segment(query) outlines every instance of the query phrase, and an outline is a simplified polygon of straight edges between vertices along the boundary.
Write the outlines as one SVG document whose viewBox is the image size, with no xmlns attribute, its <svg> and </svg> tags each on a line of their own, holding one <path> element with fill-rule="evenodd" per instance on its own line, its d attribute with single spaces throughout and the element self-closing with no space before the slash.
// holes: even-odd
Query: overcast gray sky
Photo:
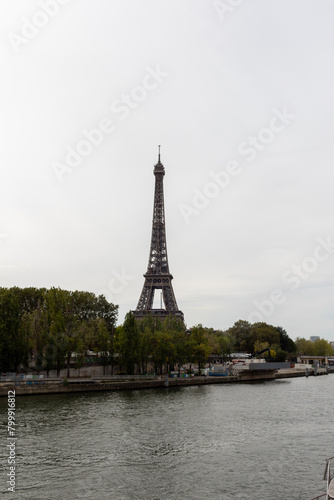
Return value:
<svg viewBox="0 0 334 500">
<path fill-rule="evenodd" d="M 127 312 L 137 306 L 149 257 L 154 185 L 153 171 L 159 143 L 165 170 L 165 204 L 168 253 L 176 299 L 189 328 L 197 323 L 225 330 L 238 320 L 263 321 L 284 327 L 291 337 L 317 335 L 334 341 L 333 281 L 334 261 L 333 203 L 334 65 L 334 1 L 282 0 L 2 0 L 0 4 L 1 35 L 0 126 L 1 141 L 0 286 L 53 287 L 101 292 L 120 306 L 119 323 Z"/>
</svg>

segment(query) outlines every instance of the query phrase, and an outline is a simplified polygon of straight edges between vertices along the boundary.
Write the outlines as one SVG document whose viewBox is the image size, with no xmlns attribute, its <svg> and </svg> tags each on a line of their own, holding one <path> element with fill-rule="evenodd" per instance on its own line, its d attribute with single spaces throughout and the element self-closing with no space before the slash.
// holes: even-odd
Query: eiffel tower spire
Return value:
<svg viewBox="0 0 334 500">
<path fill-rule="evenodd" d="M 163 180 L 165 174 L 165 170 L 161 160 L 160 147 L 159 145 L 158 162 L 154 167 L 155 185 L 153 214 L 151 244 L 148 265 L 146 274 L 144 274 L 145 282 L 134 314 L 138 319 L 149 313 L 155 316 L 165 317 L 171 314 L 183 319 L 183 314 L 178 308 L 173 290 L 171 281 L 173 278 L 169 271 L 167 252 L 164 203 Z M 156 290 L 161 290 L 164 303 L 166 309 L 153 309 L 154 294 Z"/>
</svg>

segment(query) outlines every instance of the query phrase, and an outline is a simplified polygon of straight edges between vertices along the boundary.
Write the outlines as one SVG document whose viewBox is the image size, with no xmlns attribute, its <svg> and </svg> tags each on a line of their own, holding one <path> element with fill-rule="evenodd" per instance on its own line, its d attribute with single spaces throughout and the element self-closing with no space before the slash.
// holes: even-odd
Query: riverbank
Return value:
<svg viewBox="0 0 334 500">
<path fill-rule="evenodd" d="M 15 390 L 15 395 L 30 395 L 57 394 L 81 392 L 90 392 L 113 391 L 128 390 L 151 389 L 167 387 L 175 387 L 218 384 L 226 384 L 259 381 L 266 381 L 278 379 L 307 376 L 306 371 L 291 369 L 283 370 L 251 373 L 246 371 L 240 372 L 238 376 L 221 376 L 211 377 L 199 376 L 191 378 L 169 378 L 161 377 L 146 379 L 131 379 L 125 380 L 118 377 L 94 378 L 85 378 L 59 379 L 55 378 L 49 379 L 35 379 L 28 381 L 4 381 L 0 382 L 0 396 L 7 396 L 9 390 Z M 326 369 L 318 369 L 317 375 L 327 374 Z M 308 375 L 315 376 L 314 370 L 310 367 Z"/>
</svg>

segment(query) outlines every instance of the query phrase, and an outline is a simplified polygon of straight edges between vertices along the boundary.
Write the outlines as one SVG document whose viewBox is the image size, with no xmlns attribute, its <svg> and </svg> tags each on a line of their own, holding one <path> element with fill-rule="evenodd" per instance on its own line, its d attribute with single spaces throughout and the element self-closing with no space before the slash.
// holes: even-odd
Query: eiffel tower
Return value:
<svg viewBox="0 0 334 500">
<path fill-rule="evenodd" d="M 165 170 L 160 159 L 160 147 L 159 145 L 158 163 L 154 166 L 155 186 L 153 215 L 151 244 L 147 271 L 144 275 L 145 281 L 136 309 L 133 313 L 136 319 L 142 319 L 146 314 L 150 314 L 156 317 L 164 318 L 170 315 L 183 319 L 183 314 L 178 308 L 173 290 L 172 283 L 173 276 L 170 274 L 167 255 L 167 250 L 165 226 L 164 196 L 163 189 L 163 179 L 165 174 Z M 153 309 L 154 294 L 156 290 L 161 290 L 162 295 L 165 308 Z"/>
</svg>

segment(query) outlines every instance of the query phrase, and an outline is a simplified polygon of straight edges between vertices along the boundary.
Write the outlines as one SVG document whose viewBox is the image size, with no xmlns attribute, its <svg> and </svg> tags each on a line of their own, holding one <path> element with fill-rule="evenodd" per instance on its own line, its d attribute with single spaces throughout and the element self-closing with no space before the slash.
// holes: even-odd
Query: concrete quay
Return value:
<svg viewBox="0 0 334 500">
<path fill-rule="evenodd" d="M 16 396 L 25 395 L 57 394 L 87 392 L 94 392 L 128 390 L 151 389 L 169 387 L 180 387 L 219 384 L 240 383 L 258 381 L 266 381 L 278 379 L 307 376 L 305 370 L 293 368 L 289 368 L 276 371 L 265 372 L 253 372 L 245 371 L 237 376 L 218 376 L 214 377 L 206 376 L 199 376 L 191 378 L 168 378 L 168 383 L 165 376 L 144 379 L 143 377 L 137 378 L 126 377 L 126 380 L 119 377 L 83 378 L 75 378 L 69 379 L 65 384 L 61 378 L 43 379 L 38 379 L 28 383 L 23 381 L 0 381 L 0 396 L 7 396 L 9 390 L 15 390 Z M 317 368 L 317 375 L 327 374 L 327 370 L 323 368 Z M 308 371 L 308 375 L 315 375 L 314 369 L 310 367 Z"/>
<path fill-rule="evenodd" d="M 316 370 L 314 367 L 310 366 L 311 367 L 307 367 L 307 371 L 303 368 L 294 368 L 278 370 L 276 374 L 275 375 L 275 379 L 285 378 L 298 377 L 312 376 L 327 375 L 328 373 L 327 369 L 322 367 L 316 367 Z"/>
<path fill-rule="evenodd" d="M 128 380 L 110 381 L 104 380 L 102 381 L 90 379 L 91 380 L 69 379 L 65 385 L 61 380 L 50 383 L 39 383 L 28 385 L 24 383 L 0 382 L 0 396 L 7 396 L 9 390 L 15 390 L 15 395 L 25 395 L 50 394 L 82 392 L 95 392 L 108 391 L 131 390 L 147 389 L 162 388 L 167 386 L 166 377 L 159 377 L 153 380 Z M 178 387 L 195 385 L 216 384 L 238 382 L 238 377 L 196 377 L 192 378 L 168 378 L 168 387 Z"/>
</svg>

